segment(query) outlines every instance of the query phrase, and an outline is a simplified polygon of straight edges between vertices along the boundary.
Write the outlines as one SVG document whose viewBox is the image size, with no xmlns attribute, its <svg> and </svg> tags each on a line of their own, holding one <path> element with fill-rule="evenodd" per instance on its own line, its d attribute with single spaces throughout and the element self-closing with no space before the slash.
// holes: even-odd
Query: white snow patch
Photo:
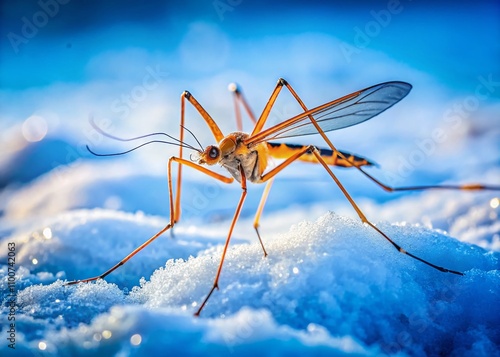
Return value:
<svg viewBox="0 0 500 357">
<path fill-rule="evenodd" d="M 100 210 L 83 210 L 60 215 L 50 224 L 52 239 L 41 239 L 25 233 L 3 241 L 15 241 L 19 251 L 17 309 L 18 342 L 23 350 L 37 353 L 41 342 L 49 353 L 62 354 L 69 350 L 75 355 L 95 354 L 128 355 L 173 351 L 195 354 L 200 353 L 253 355 L 295 354 L 354 355 L 404 354 L 420 356 L 442 354 L 454 355 L 473 354 L 493 355 L 498 350 L 497 327 L 500 315 L 496 309 L 486 309 L 485 305 L 494 307 L 500 293 L 499 254 L 454 239 L 444 234 L 421 226 L 378 224 L 380 228 L 407 250 L 434 263 L 465 272 L 465 277 L 442 273 L 398 252 L 371 228 L 353 220 L 329 212 L 314 222 L 303 222 L 293 226 L 288 233 L 265 243 L 269 256 L 264 258 L 260 244 L 234 241 L 228 252 L 219 283 L 220 289 L 215 291 L 199 319 L 191 316 L 210 289 L 220 258 L 223 240 L 208 239 L 203 231 L 187 234 L 180 228 L 175 237 L 144 251 L 108 277 L 126 281 L 117 285 L 101 281 L 89 284 L 65 286 L 57 278 L 83 278 L 106 269 L 123 253 L 164 223 L 153 217 Z M 167 263 L 137 285 L 136 277 L 142 271 L 160 266 Z M 29 265 L 29 255 L 39 251 L 40 263 L 35 267 Z M 3 289 L 7 287 L 7 266 L 1 269 Z M 94 230 L 96 235 L 104 234 L 109 238 L 89 240 L 88 236 Z M 8 297 L 3 297 L 2 315 L 8 314 Z M 41 266 L 48 275 L 45 279 L 36 273 Z M 124 286 L 134 286 L 131 292 Z"/>
</svg>

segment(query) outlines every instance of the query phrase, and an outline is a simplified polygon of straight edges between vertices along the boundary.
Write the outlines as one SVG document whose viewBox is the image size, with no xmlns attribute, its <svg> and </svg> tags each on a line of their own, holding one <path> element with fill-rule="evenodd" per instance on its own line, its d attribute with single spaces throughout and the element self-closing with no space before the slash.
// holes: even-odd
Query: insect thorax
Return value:
<svg viewBox="0 0 500 357">
<path fill-rule="evenodd" d="M 242 132 L 235 132 L 228 135 L 226 138 L 232 138 L 236 143 L 234 151 L 228 153 L 224 153 L 220 161 L 220 164 L 227 169 L 232 176 L 239 182 L 241 182 L 241 177 L 240 166 L 243 170 L 246 178 L 250 181 L 256 183 L 260 182 L 261 176 L 267 166 L 267 145 L 261 143 L 256 145 L 247 146 L 242 142 L 250 135 Z"/>
</svg>

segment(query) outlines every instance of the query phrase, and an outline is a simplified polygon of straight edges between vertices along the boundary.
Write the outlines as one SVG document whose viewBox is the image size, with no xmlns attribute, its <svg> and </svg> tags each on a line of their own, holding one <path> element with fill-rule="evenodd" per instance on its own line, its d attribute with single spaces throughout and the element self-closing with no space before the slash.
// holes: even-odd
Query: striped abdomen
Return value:
<svg viewBox="0 0 500 357">
<path fill-rule="evenodd" d="M 320 154 L 328 165 L 344 167 L 352 167 L 353 162 L 357 166 L 371 166 L 376 164 L 367 159 L 344 151 L 340 151 L 347 160 L 344 159 L 338 155 L 334 155 L 331 149 L 318 148 Z M 304 145 L 300 145 L 284 143 L 273 143 L 267 142 L 268 150 L 269 154 L 278 159 L 286 159 L 305 146 Z M 299 158 L 300 161 L 316 163 L 318 162 L 313 153 L 307 152 Z"/>
</svg>

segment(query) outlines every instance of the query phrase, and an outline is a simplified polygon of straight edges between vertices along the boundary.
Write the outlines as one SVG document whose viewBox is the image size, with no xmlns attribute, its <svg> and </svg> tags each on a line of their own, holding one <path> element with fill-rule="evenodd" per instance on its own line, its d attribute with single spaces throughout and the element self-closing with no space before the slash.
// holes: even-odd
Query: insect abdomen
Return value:
<svg viewBox="0 0 500 357">
<path fill-rule="evenodd" d="M 376 164 L 367 159 L 344 151 L 340 151 L 347 160 L 338 155 L 334 155 L 331 149 L 318 148 L 320 154 L 328 165 L 343 167 L 352 167 L 354 163 L 357 166 L 371 166 Z M 302 145 L 283 143 L 273 143 L 267 142 L 269 154 L 278 159 L 286 159 L 305 146 Z M 307 152 L 301 156 L 298 160 L 305 162 L 317 163 L 318 162 L 313 153 Z"/>
</svg>

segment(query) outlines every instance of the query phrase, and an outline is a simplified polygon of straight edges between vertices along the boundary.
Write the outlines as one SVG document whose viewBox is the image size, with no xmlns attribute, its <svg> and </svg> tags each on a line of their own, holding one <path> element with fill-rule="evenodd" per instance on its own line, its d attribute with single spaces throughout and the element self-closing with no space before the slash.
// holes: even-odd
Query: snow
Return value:
<svg viewBox="0 0 500 357">
<path fill-rule="evenodd" d="M 128 155 L 111 158 L 93 157 L 84 145 L 102 154 L 130 149 L 129 143 L 118 143 L 100 135 L 88 123 L 89 116 L 112 135 L 127 137 L 159 131 L 178 135 L 180 94 L 187 88 L 216 120 L 224 134 L 235 130 L 234 111 L 227 84 L 237 80 L 257 116 L 263 108 L 279 76 L 288 79 L 309 108 L 386 80 L 403 80 L 414 85 L 408 96 L 388 111 L 363 124 L 327 134 L 338 148 L 364 156 L 380 164 L 367 170 L 390 185 L 500 183 L 498 73 L 494 55 L 479 41 L 466 42 L 472 48 L 454 47 L 464 39 L 461 23 L 471 15 L 448 11 L 449 21 L 412 3 L 363 48 L 348 61 L 338 49 L 348 41 L 345 31 L 366 21 L 339 10 L 333 22 L 329 11 L 310 10 L 314 29 L 294 30 L 274 18 L 255 27 L 256 13 L 261 19 L 263 3 L 255 14 L 246 2 L 224 14 L 225 21 L 193 20 L 180 11 L 167 36 L 158 36 L 158 25 L 173 21 L 157 8 L 143 25 L 115 22 L 111 18 L 82 34 L 50 28 L 84 5 L 66 4 L 39 36 L 20 46 L 21 56 L 14 56 L 2 46 L 2 69 L 11 63 L 12 71 L 1 73 L 0 168 L 0 356 L 126 356 L 141 355 L 382 356 L 500 356 L 500 204 L 498 191 L 429 191 L 388 194 L 353 169 L 333 169 L 366 216 L 406 251 L 438 265 L 465 273 L 464 277 L 440 272 L 398 251 L 359 218 L 321 166 L 302 163 L 291 165 L 275 178 L 259 227 L 268 254 L 265 258 L 252 223 L 264 186 L 249 184 L 247 198 L 232 237 L 218 285 L 199 317 L 193 316 L 212 287 L 232 217 L 242 189 L 238 184 L 226 185 L 187 168 L 183 169 L 182 220 L 102 281 L 66 286 L 64 282 L 96 276 L 113 266 L 170 222 L 166 162 L 178 149 L 170 146 L 149 146 Z M 270 115 L 271 124 L 296 114 L 300 108 L 284 88 Z M 204 145 L 213 144 L 213 138 L 194 109 L 186 105 L 186 125 Z M 475 4 L 471 11 L 484 20 L 475 27 L 476 38 L 487 36 L 496 44 L 484 6 Z M 436 23 L 455 29 L 443 49 Z M 424 16 L 430 24 L 414 38 L 414 24 Z M 325 146 L 319 137 L 311 136 L 290 141 Z M 300 26 L 304 14 L 290 10 L 291 23 Z M 11 329 L 15 328 L 15 351 L 8 346 Z M 15 245 L 15 264 L 7 258 Z M 449 59 L 464 51 L 459 63 Z M 248 119 L 244 117 L 244 130 L 251 130 Z M 188 6 L 190 15 L 199 6 Z M 383 45 L 390 38 L 398 44 Z M 275 24 L 286 27 L 276 33 Z M 53 63 L 48 71 L 41 63 Z"/>
<path fill-rule="evenodd" d="M 165 224 L 165 219 L 101 209 L 72 211 L 58 215 L 35 229 L 31 229 L 8 238 L 17 245 L 17 344 L 35 352 L 43 342 L 47 352 L 62 354 L 70 349 L 76 356 L 90 353 L 135 355 L 161 350 L 194 354 L 209 350 L 219 354 L 286 354 L 371 355 L 399 353 L 417 355 L 494 355 L 498 347 L 499 309 L 486 309 L 496 305 L 500 292 L 499 253 L 458 241 L 445 233 L 417 225 L 380 223 L 379 227 L 409 251 L 433 262 L 466 273 L 463 277 L 439 272 L 399 253 L 374 231 L 358 221 L 328 212 L 314 222 L 304 221 L 292 226 L 289 231 L 265 243 L 269 255 L 265 258 L 255 236 L 248 242 L 235 239 L 227 255 L 219 286 L 198 319 L 192 315 L 211 287 L 221 252 L 221 238 L 210 236 L 210 229 L 178 226 L 173 237 L 165 235 L 104 281 L 65 287 L 62 281 L 91 276 L 102 272 Z M 7 288 L 7 268 L 2 266 L 2 292 Z M 141 336 L 141 344 L 135 345 L 130 340 L 135 333 Z M 4 299 L 2 315 L 9 313 Z"/>
</svg>

